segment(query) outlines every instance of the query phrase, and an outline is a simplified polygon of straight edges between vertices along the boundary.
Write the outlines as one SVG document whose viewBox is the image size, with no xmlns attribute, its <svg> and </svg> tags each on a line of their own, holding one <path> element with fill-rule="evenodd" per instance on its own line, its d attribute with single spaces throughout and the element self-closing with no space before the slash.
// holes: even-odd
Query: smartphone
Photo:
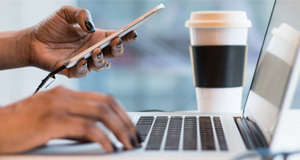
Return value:
<svg viewBox="0 0 300 160">
<path fill-rule="evenodd" d="M 122 37 L 140 25 L 145 22 L 149 20 L 156 15 L 162 11 L 165 7 L 162 3 L 151 10 L 135 20 L 130 23 L 121 29 L 117 31 L 105 38 L 88 48 L 72 58 L 66 61 L 64 65 L 65 65 L 66 68 L 70 68 L 76 65 L 80 60 L 84 58 L 85 59 L 89 58 L 91 56 L 91 52 L 95 49 L 99 47 L 102 49 L 111 44 L 111 43 L 113 39 L 118 37 Z"/>
</svg>

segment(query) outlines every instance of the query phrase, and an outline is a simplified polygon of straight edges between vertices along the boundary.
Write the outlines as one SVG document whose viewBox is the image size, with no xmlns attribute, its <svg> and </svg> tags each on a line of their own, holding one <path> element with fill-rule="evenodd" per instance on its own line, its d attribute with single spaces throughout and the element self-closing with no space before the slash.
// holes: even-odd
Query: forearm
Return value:
<svg viewBox="0 0 300 160">
<path fill-rule="evenodd" d="M 14 31 L 10 31 L 0 32 L 0 61 L 1 59 L 0 65 L 0 69 L 8 69 L 21 67 L 28 66 L 29 64 L 28 55 L 30 51 L 30 38 L 28 32 L 29 29 L 22 29 L 24 30 Z"/>
</svg>

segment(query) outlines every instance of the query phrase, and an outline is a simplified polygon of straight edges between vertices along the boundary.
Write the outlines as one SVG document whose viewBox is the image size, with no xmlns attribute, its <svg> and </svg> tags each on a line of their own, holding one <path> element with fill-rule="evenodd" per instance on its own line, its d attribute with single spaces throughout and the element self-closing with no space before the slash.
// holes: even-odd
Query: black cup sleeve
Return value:
<svg viewBox="0 0 300 160">
<path fill-rule="evenodd" d="M 195 87 L 210 88 L 219 88 L 234 87 L 238 87 L 243 86 L 244 80 L 244 73 L 246 61 L 247 47 L 246 45 L 225 45 L 223 46 L 190 46 L 190 52 L 191 60 L 193 71 L 194 83 Z"/>
</svg>

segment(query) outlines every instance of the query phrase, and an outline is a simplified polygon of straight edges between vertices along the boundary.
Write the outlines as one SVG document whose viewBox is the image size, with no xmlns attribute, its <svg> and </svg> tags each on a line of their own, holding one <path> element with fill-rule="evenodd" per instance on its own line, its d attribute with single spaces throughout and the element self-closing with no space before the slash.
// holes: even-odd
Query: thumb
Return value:
<svg viewBox="0 0 300 160">
<path fill-rule="evenodd" d="M 64 19 L 69 23 L 72 24 L 79 24 L 81 28 L 87 32 L 92 33 L 90 32 L 95 32 L 95 27 L 92 21 L 92 18 L 90 13 L 88 10 L 72 6 L 63 6 L 57 13 L 58 15 Z"/>
</svg>

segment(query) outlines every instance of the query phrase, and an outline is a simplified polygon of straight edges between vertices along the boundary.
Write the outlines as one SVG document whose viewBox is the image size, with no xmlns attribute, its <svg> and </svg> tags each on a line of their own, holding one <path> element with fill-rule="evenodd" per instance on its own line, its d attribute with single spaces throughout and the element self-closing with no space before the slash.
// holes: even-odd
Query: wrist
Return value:
<svg viewBox="0 0 300 160">
<path fill-rule="evenodd" d="M 18 57 L 19 57 L 19 61 L 22 65 L 22 67 L 27 66 L 32 66 L 31 58 L 32 56 L 32 27 L 28 28 L 18 31 L 17 36 L 16 44 L 15 48 L 15 52 Z"/>
<path fill-rule="evenodd" d="M 22 67 L 30 65 L 29 56 L 29 55 L 31 48 L 30 42 L 32 38 L 31 39 L 30 32 L 30 28 L 26 29 L 25 29 L 17 31 L 11 31 L 1 32 L 0 35 L 0 57 L 1 61 L 0 65 L 0 69 L 8 69 Z"/>
</svg>

